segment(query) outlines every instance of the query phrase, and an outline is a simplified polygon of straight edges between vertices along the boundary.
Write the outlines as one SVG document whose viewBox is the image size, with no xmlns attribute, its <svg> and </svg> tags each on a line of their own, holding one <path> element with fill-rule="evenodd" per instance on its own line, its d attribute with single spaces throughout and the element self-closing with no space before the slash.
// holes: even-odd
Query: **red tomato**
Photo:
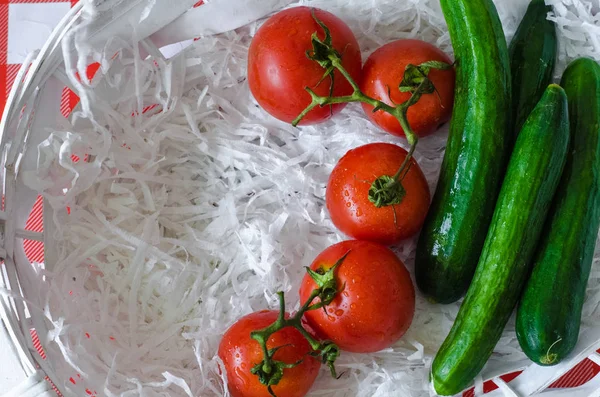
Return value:
<svg viewBox="0 0 600 397">
<path fill-rule="evenodd" d="M 404 103 L 413 95 L 409 92 L 401 93 L 398 87 L 403 78 L 406 66 L 410 64 L 417 66 L 428 61 L 439 61 L 451 64 L 452 62 L 446 54 L 431 44 L 417 40 L 398 40 L 382 46 L 369 57 L 364 66 L 360 88 L 367 95 L 391 105 Z M 436 70 L 432 69 L 428 76 L 439 93 L 424 94 L 417 103 L 409 108 L 407 116 L 410 125 L 417 135 L 424 136 L 431 134 L 450 119 L 454 100 L 455 73 L 454 69 L 446 70 Z M 373 106 L 363 104 L 363 108 L 367 116 L 377 125 L 386 131 L 397 136 L 404 136 L 404 132 L 397 119 L 388 113 L 382 111 L 372 112 Z"/>
<path fill-rule="evenodd" d="M 350 251 L 348 255 L 336 271 L 336 280 L 342 290 L 325 310 L 320 309 L 310 311 L 305 314 L 307 322 L 319 337 L 333 341 L 343 350 L 362 353 L 379 351 L 392 345 L 401 338 L 411 324 L 415 309 L 415 292 L 409 273 L 400 259 L 389 248 L 372 242 L 353 240 L 339 243 L 328 248 L 319 255 L 310 266 L 314 270 L 321 268 L 326 271 L 330 268 L 345 254 Z M 300 290 L 301 302 L 305 301 L 317 286 L 308 274 L 304 277 Z"/>
<path fill-rule="evenodd" d="M 277 13 L 263 24 L 254 37 L 249 50 L 248 69 L 248 80 L 251 91 L 260 106 L 273 116 L 285 122 L 292 122 L 311 102 L 311 96 L 305 91 L 305 87 L 310 87 L 319 95 L 328 96 L 330 79 L 326 79 L 317 86 L 325 71 L 319 64 L 307 58 L 306 52 L 312 49 L 311 35 L 317 31 L 320 39 L 325 37 L 323 30 L 313 18 L 310 7 L 295 7 Z M 325 23 L 331 33 L 333 47 L 342 55 L 342 64 L 355 81 L 359 81 L 362 62 L 359 45 L 349 27 L 341 20 L 329 12 L 313 8 L 318 19 Z M 319 123 L 342 110 L 345 104 L 337 104 L 332 107 L 316 107 L 302 120 L 301 125 Z M 334 96 L 353 94 L 353 89 L 337 70 L 334 75 Z"/>
<path fill-rule="evenodd" d="M 409 170 L 401 183 L 407 193 L 400 204 L 386 206 L 378 208 L 369 201 L 369 190 L 373 182 L 382 175 L 394 176 L 407 156 L 407 151 L 396 145 L 384 143 L 373 143 L 350 150 L 338 163 L 330 176 L 326 192 L 326 203 L 332 220 L 336 227 L 345 234 L 356 239 L 375 241 L 384 244 L 394 244 L 417 233 L 423 225 L 430 203 L 430 193 L 427 181 L 417 162 L 413 159 Z"/>
<path fill-rule="evenodd" d="M 278 312 L 265 310 L 253 313 L 241 318 L 226 331 L 220 344 L 218 354 L 224 364 L 228 381 L 228 389 L 233 397 L 271 397 L 265 385 L 261 384 L 257 376 L 250 372 L 254 365 L 262 361 L 263 355 L 259 343 L 249 337 L 252 331 L 263 329 L 273 323 L 278 318 Z M 295 328 L 287 327 L 273 334 L 267 343 L 269 349 L 279 346 L 284 346 L 275 353 L 274 360 L 292 364 L 303 358 L 302 363 L 293 368 L 285 369 L 283 377 L 278 384 L 272 387 L 276 395 L 290 397 L 301 397 L 306 395 L 316 379 L 321 365 L 318 360 L 306 354 L 312 351 L 308 342 Z"/>
</svg>

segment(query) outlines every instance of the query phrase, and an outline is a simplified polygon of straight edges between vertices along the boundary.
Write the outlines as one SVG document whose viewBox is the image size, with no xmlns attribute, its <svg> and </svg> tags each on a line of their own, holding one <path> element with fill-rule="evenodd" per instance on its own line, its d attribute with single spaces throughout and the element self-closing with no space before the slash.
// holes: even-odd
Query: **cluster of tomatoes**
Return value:
<svg viewBox="0 0 600 397">
<path fill-rule="evenodd" d="M 326 202 L 332 221 L 341 232 L 354 239 L 331 246 L 317 256 L 310 269 L 323 273 L 344 258 L 335 275 L 339 292 L 327 306 L 305 312 L 303 319 L 306 330 L 319 339 L 334 342 L 341 350 L 362 353 L 378 351 L 394 344 L 407 330 L 415 313 L 415 293 L 410 276 L 401 260 L 387 247 L 417 233 L 424 222 L 430 201 L 428 184 L 417 162 L 411 157 L 401 180 L 401 197 L 391 205 L 377 205 L 369 195 L 377 178 L 397 175 L 409 153 L 399 146 L 385 143 L 374 143 L 350 150 L 334 168 L 327 185 Z M 298 7 L 279 12 L 263 24 L 256 34 L 249 50 L 248 81 L 253 95 L 261 107 L 281 121 L 292 122 L 311 104 L 311 96 L 304 88 L 309 87 L 316 95 L 337 97 L 350 96 L 358 88 L 365 95 L 392 106 L 408 101 L 412 94 L 398 89 L 408 65 L 419 65 L 432 61 L 451 63 L 446 54 L 430 44 L 416 40 L 399 40 L 383 46 L 371 54 L 363 67 L 360 48 L 350 28 L 339 18 L 323 10 Z M 275 349 L 273 359 L 289 364 L 278 383 L 269 390 L 251 370 L 264 359 L 265 349 L 251 336 L 252 332 L 266 328 L 278 319 L 278 311 L 260 311 L 239 319 L 224 335 L 218 353 L 226 370 L 229 391 L 233 397 L 268 397 L 271 393 L 288 397 L 303 397 L 315 381 L 321 365 L 305 335 L 293 327 L 286 327 L 272 334 L 266 344 L 267 349 Z M 450 118 L 454 93 L 454 69 L 430 70 L 427 76 L 435 88 L 435 93 L 421 96 L 416 104 L 408 108 L 407 119 L 414 133 L 421 137 L 432 133 Z M 329 29 L 332 45 L 341 56 L 343 66 L 351 81 L 337 69 L 333 71 L 333 85 L 323 81 L 324 67 L 306 56 L 312 49 L 311 36 L 325 37 L 324 25 Z M 366 115 L 379 127 L 397 136 L 405 136 L 397 118 L 368 104 L 362 104 Z M 314 124 L 323 122 L 341 111 L 346 103 L 337 103 L 329 106 L 315 107 L 302 118 L 300 124 Z M 299 293 L 302 302 L 307 301 L 318 286 L 308 273 L 302 283 Z"/>
</svg>

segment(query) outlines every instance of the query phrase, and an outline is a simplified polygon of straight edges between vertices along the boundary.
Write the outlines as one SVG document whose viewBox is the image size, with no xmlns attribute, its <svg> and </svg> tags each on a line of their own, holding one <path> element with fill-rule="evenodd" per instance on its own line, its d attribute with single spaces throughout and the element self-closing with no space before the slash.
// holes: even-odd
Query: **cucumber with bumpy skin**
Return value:
<svg viewBox="0 0 600 397">
<path fill-rule="evenodd" d="M 455 52 L 456 66 L 456 86 L 455 101 L 448 142 L 436 191 L 417 246 L 415 270 L 418 288 L 432 301 L 443 303 L 451 303 L 463 296 L 471 282 L 492 216 L 513 142 L 511 111 L 511 83 L 508 50 L 502 26 L 492 0 L 440 0 L 447 23 Z"/>
<path fill-rule="evenodd" d="M 532 274 L 527 284 L 518 309 L 516 329 L 519 342 L 523 350 L 531 360 L 541 365 L 555 365 L 565 358 L 574 348 L 578 340 L 582 309 L 600 223 L 600 66 L 592 59 L 579 59 L 570 64 L 563 76 L 562 83 L 568 97 L 572 141 L 567 162 L 560 186 L 555 198 L 551 216 L 547 222 L 542 240 L 537 250 Z"/>
<path fill-rule="evenodd" d="M 492 353 L 517 302 L 529 272 L 532 257 L 565 163 L 569 139 L 567 100 L 564 90 L 557 85 L 550 85 L 524 125 L 517 139 L 474 278 L 452 328 L 436 356 L 432 366 L 432 381 L 436 392 L 441 395 L 453 395 L 468 387 L 475 377 L 482 369 Z"/>
</svg>

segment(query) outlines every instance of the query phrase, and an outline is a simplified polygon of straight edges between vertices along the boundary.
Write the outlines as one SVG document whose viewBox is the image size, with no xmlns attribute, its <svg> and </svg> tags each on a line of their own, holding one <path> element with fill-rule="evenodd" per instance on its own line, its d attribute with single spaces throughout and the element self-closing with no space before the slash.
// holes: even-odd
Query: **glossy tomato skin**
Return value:
<svg viewBox="0 0 600 397">
<path fill-rule="evenodd" d="M 252 331 L 263 329 L 273 323 L 278 318 L 278 312 L 265 310 L 242 317 L 227 330 L 222 339 L 219 347 L 218 354 L 225 366 L 228 382 L 228 389 L 233 397 L 271 397 L 266 386 L 260 383 L 258 377 L 250 372 L 253 366 L 261 361 L 263 356 L 259 343 L 249 337 Z M 279 396 L 302 397 L 308 393 L 318 374 L 320 367 L 319 361 L 311 356 L 305 356 L 308 352 L 312 351 L 308 342 L 296 329 L 289 327 L 281 330 L 272 335 L 267 344 L 269 349 L 279 346 L 287 345 L 276 352 L 274 359 L 288 363 L 294 363 L 301 359 L 305 360 L 296 367 L 284 370 L 284 375 L 278 385 L 273 386 L 274 393 Z"/>
<path fill-rule="evenodd" d="M 400 259 L 387 247 L 368 241 L 349 240 L 333 245 L 321 253 L 310 266 L 314 270 L 321 268 L 328 269 L 338 261 L 345 253 L 350 253 L 336 271 L 338 284 L 343 288 L 326 310 L 314 310 L 306 313 L 305 317 L 309 325 L 320 338 L 331 340 L 337 344 L 342 350 L 361 353 L 376 352 L 392 345 L 401 338 L 411 324 L 415 309 L 415 291 L 409 273 Z M 307 274 L 303 280 L 300 290 L 301 302 L 305 301 L 316 286 L 313 280 Z"/>
<path fill-rule="evenodd" d="M 430 60 L 441 61 L 449 64 L 453 63 L 446 54 L 436 47 L 423 41 L 406 39 L 394 41 L 381 47 L 371 54 L 365 63 L 360 86 L 362 91 L 367 95 L 391 105 L 405 103 L 412 94 L 400 92 L 398 87 L 403 78 L 407 64 L 419 65 Z M 439 127 L 450 119 L 454 102 L 455 74 L 454 69 L 446 70 L 432 70 L 428 75 L 440 95 L 435 93 L 423 95 L 417 104 L 410 107 L 407 115 L 410 126 L 416 134 L 422 137 L 434 133 Z M 382 111 L 372 112 L 373 106 L 363 104 L 363 108 L 367 116 L 378 126 L 391 134 L 403 137 L 404 132 L 398 121 L 388 113 Z"/>
<path fill-rule="evenodd" d="M 383 175 L 394 176 L 407 156 L 407 151 L 396 145 L 385 143 L 373 143 L 350 150 L 337 164 L 330 176 L 326 192 L 326 203 L 333 223 L 344 234 L 357 239 L 373 241 L 388 245 L 396 243 L 417 233 L 423 225 L 430 203 L 430 193 L 427 181 L 417 162 L 413 159 L 409 170 L 402 182 L 406 195 L 400 204 L 378 208 L 368 200 L 369 190 L 374 180 Z"/>
<path fill-rule="evenodd" d="M 292 122 L 311 102 L 311 96 L 305 91 L 305 87 L 310 87 L 319 95 L 325 96 L 329 94 L 329 78 L 316 86 L 324 73 L 324 69 L 317 63 L 308 59 L 305 53 L 312 49 L 311 36 L 314 32 L 318 32 L 319 38 L 324 39 L 323 29 L 314 21 L 310 8 L 301 6 L 281 11 L 270 18 L 260 27 L 252 41 L 249 51 L 248 66 L 248 81 L 252 94 L 262 108 L 276 118 L 286 122 Z M 355 37 L 347 25 L 340 19 L 328 12 L 318 9 L 314 9 L 316 16 L 327 25 L 330 30 L 334 48 L 342 54 L 342 65 L 358 83 L 362 64 L 360 49 Z M 343 109 L 346 104 L 339 104 L 332 107 L 317 107 L 302 120 L 301 125 L 314 124 L 326 120 Z M 337 70 L 334 79 L 334 95 L 350 95 L 353 91 L 349 84 Z"/>
</svg>

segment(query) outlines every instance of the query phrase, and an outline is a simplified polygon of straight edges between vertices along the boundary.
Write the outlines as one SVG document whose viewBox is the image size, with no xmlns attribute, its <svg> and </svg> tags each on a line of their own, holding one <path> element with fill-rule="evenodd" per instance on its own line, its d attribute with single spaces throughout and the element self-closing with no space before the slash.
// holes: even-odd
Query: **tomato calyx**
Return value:
<svg viewBox="0 0 600 397">
<path fill-rule="evenodd" d="M 338 289 L 335 273 L 336 269 L 340 266 L 349 254 L 351 252 L 349 251 L 341 257 L 334 265 L 327 270 L 321 267 L 315 271 L 308 267 L 306 267 L 307 272 L 317 285 L 319 293 L 316 297 L 319 297 L 319 302 L 308 307 L 308 310 L 314 310 L 324 308 L 332 302 L 335 297 L 344 287 Z"/>
<path fill-rule="evenodd" d="M 449 70 L 454 66 L 444 62 L 438 61 L 428 61 L 418 65 L 408 64 L 405 69 L 405 73 L 399 87 L 400 92 L 408 92 L 413 93 L 420 92 L 420 95 L 427 94 L 437 93 L 435 86 L 428 76 L 432 69 L 441 70 Z"/>
<path fill-rule="evenodd" d="M 336 269 L 341 265 L 351 251 L 349 251 L 328 270 L 314 271 L 307 267 L 307 271 L 317 285 L 306 301 L 295 315 L 289 318 L 285 317 L 285 297 L 283 292 L 279 291 L 278 295 L 280 308 L 277 320 L 266 328 L 251 332 L 250 336 L 260 344 L 263 354 L 263 360 L 252 367 L 251 373 L 257 376 L 262 384 L 266 385 L 269 392 L 273 397 L 277 397 L 272 388 L 280 382 L 284 375 L 284 369 L 292 368 L 302 363 L 302 359 L 294 363 L 287 363 L 273 359 L 275 354 L 286 345 L 268 349 L 267 342 L 272 335 L 284 328 L 291 327 L 297 329 L 308 342 L 312 349 L 309 355 L 321 358 L 322 363 L 328 366 L 333 377 L 337 377 L 334 364 L 340 353 L 339 347 L 331 341 L 318 341 L 305 329 L 302 323 L 302 318 L 307 311 L 323 308 L 330 304 L 341 289 L 338 288 L 335 276 Z M 319 298 L 319 302 L 314 304 L 315 298 Z"/>
<path fill-rule="evenodd" d="M 294 363 L 289 364 L 281 361 L 272 360 L 272 361 L 263 360 L 262 362 L 257 364 L 251 369 L 251 373 L 258 376 L 261 383 L 267 385 L 270 394 L 276 397 L 272 389 L 272 385 L 278 384 L 283 377 L 284 369 L 293 368 L 301 364 L 303 360 L 300 360 Z M 284 345 L 268 350 L 267 353 L 271 358 L 280 349 L 289 345 Z"/>
<path fill-rule="evenodd" d="M 314 8 L 310 10 L 313 17 L 319 26 L 323 29 L 325 36 L 324 40 L 321 41 L 318 36 L 317 32 L 314 32 L 311 37 L 311 41 L 314 49 L 306 51 L 307 58 L 318 63 L 325 71 L 323 75 L 317 84 L 317 86 L 328 77 L 330 78 L 329 97 L 333 96 L 334 80 L 334 74 L 335 68 L 331 62 L 330 57 L 341 59 L 342 55 L 333 47 L 331 34 L 329 28 L 320 20 L 315 15 L 315 10 Z"/>
<path fill-rule="evenodd" d="M 392 205 L 397 205 L 401 203 L 406 194 L 406 191 L 401 182 L 393 177 L 385 175 L 376 179 L 370 187 L 368 197 L 369 201 L 379 208 Z"/>
</svg>

